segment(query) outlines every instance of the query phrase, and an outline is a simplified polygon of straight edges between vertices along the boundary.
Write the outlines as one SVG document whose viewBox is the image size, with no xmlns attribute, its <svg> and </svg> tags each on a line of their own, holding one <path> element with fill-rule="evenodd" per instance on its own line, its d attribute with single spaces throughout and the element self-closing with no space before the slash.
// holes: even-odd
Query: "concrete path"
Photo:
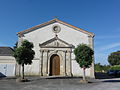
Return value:
<svg viewBox="0 0 120 90">
<path fill-rule="evenodd" d="M 21 82 L 16 82 L 16 79 L 14 78 L 0 79 L 0 90 L 120 90 L 120 78 L 110 79 L 99 79 L 101 80 L 97 79 L 97 80 L 92 79 L 88 80 L 92 82 L 92 83 L 85 84 L 81 84 L 79 81 L 82 79 L 80 78 L 48 78 L 48 79 L 36 77 L 31 77 L 29 78 L 30 82 L 20 83 Z"/>
</svg>

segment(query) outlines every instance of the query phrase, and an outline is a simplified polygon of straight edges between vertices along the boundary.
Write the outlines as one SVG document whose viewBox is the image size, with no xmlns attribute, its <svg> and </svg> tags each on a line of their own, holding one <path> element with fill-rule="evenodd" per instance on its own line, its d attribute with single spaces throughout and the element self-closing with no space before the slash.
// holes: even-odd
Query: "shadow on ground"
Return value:
<svg viewBox="0 0 120 90">
<path fill-rule="evenodd" d="M 97 79 L 101 79 L 102 81 L 103 82 L 112 82 L 110 83 L 116 82 L 120 82 L 120 77 L 110 76 L 105 73 L 102 73 L 98 72 L 100 73 L 95 73 L 95 78 Z M 103 79 L 104 80 L 102 80 L 102 79 Z"/>
<path fill-rule="evenodd" d="M 110 76 L 105 73 L 97 72 L 95 72 L 95 79 L 107 79 L 118 78 L 114 76 Z"/>
<path fill-rule="evenodd" d="M 0 71 L 0 79 L 7 77 L 2 73 Z"/>
<path fill-rule="evenodd" d="M 101 82 L 112 82 L 110 83 L 116 82 L 120 82 L 120 80 L 106 80 Z"/>
<path fill-rule="evenodd" d="M 62 77 L 56 76 L 49 76 L 51 77 L 46 77 L 46 79 L 79 79 L 83 77 L 72 77 L 66 76 Z"/>
</svg>

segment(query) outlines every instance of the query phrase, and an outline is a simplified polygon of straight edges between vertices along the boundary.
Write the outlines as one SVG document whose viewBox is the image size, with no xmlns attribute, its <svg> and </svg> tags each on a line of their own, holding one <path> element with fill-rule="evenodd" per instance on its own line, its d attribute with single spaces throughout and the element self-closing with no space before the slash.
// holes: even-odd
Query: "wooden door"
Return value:
<svg viewBox="0 0 120 90">
<path fill-rule="evenodd" d="M 56 75 L 60 75 L 60 60 L 59 56 L 55 54 L 56 55 L 52 55 L 50 59 L 50 76 Z"/>
</svg>

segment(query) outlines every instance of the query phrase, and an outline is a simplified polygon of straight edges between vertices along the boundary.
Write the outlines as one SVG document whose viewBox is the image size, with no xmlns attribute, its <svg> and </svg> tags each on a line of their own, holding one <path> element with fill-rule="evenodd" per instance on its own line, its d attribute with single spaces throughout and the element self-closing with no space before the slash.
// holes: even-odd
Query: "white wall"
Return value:
<svg viewBox="0 0 120 90">
<path fill-rule="evenodd" d="M 34 49 L 36 53 L 35 54 L 35 58 L 38 58 L 40 53 L 39 51 L 40 49 L 39 44 L 44 42 L 48 40 L 53 38 L 54 36 L 55 38 L 55 35 L 52 31 L 53 24 L 54 26 L 55 24 L 60 26 L 61 28 L 61 30 L 59 34 L 58 35 L 59 38 L 67 42 L 68 43 L 73 45 L 76 46 L 81 43 L 87 44 L 89 43 L 88 40 L 88 35 L 85 34 L 81 32 L 69 27 L 59 23 L 54 23 L 49 25 L 48 25 L 44 27 L 38 29 L 28 33 L 24 34 L 25 38 L 24 36 L 23 39 L 26 39 L 34 43 Z"/>
<path fill-rule="evenodd" d="M 11 56 L 0 56 L 0 73 L 1 73 L 0 77 L 3 73 L 3 75 L 8 76 L 15 76 L 15 58 Z"/>
<path fill-rule="evenodd" d="M 35 58 L 39 58 L 40 56 L 40 51 L 39 51 L 40 49 L 39 44 L 40 44 L 55 37 L 55 35 L 52 31 L 53 24 L 54 26 L 55 24 L 60 26 L 61 28 L 61 30 L 59 34 L 58 35 L 59 38 L 65 41 L 70 44 L 74 45 L 75 47 L 80 44 L 82 43 L 87 44 L 89 44 L 88 37 L 88 35 L 83 33 L 80 31 L 76 30 L 72 28 L 56 22 L 56 23 L 51 24 L 46 26 L 30 32 L 25 34 L 24 35 L 23 40 L 26 39 L 30 41 L 31 43 L 32 41 L 34 45 L 35 57 Z M 74 76 L 78 76 L 82 75 L 81 69 L 80 69 L 78 64 L 74 61 L 72 61 L 72 71 Z M 26 69 L 25 73 L 26 72 L 27 73 L 29 71 L 35 73 L 36 73 L 40 70 L 38 70 L 39 66 L 37 65 L 40 63 L 35 63 L 35 62 L 31 65 L 33 66 L 26 66 L 25 70 Z M 86 70 L 89 72 L 85 73 L 89 76 L 90 74 L 90 70 Z M 73 53 L 72 54 L 72 59 L 75 59 L 75 57 Z"/>
<path fill-rule="evenodd" d="M 77 60 L 72 60 L 72 72 L 73 76 L 83 76 L 83 69 L 79 67 L 79 64 L 75 61 Z M 85 75 L 88 76 L 90 76 L 90 69 L 86 69 Z"/>
<path fill-rule="evenodd" d="M 25 65 L 25 75 L 39 75 L 40 71 L 39 73 L 40 69 L 39 66 L 40 68 L 39 64 L 39 60 L 33 60 L 33 63 L 30 65 Z"/>
</svg>

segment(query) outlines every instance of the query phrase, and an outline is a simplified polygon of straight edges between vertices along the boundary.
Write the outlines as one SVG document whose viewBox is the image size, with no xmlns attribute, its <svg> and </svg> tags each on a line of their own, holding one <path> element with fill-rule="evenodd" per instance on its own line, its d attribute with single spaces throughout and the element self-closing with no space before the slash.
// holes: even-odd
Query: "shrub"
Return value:
<svg viewBox="0 0 120 90">
<path fill-rule="evenodd" d="M 113 70 L 120 70 L 120 65 L 113 65 L 115 66 L 111 66 L 110 69 Z"/>
</svg>

